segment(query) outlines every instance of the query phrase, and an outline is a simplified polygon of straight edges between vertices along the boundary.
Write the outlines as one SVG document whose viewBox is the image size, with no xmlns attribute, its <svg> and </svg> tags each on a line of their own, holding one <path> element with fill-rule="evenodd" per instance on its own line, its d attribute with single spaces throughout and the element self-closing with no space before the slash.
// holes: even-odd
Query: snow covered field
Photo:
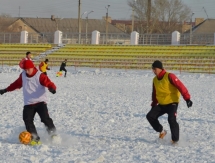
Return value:
<svg viewBox="0 0 215 163">
<path fill-rule="evenodd" d="M 181 98 L 178 110 L 178 120 L 180 127 L 180 140 L 178 146 L 172 146 L 169 127 L 166 115 L 160 118 L 160 122 L 163 124 L 164 128 L 168 130 L 168 134 L 163 141 L 158 141 L 158 135 L 149 124 L 145 116 L 150 109 L 151 97 L 152 79 L 154 75 L 152 71 L 134 70 L 126 70 L 100 69 L 79 68 L 76 70 L 72 67 L 68 67 L 68 73 L 67 78 L 61 77 L 55 77 L 58 67 L 54 67 L 52 70 L 48 71 L 48 75 L 57 87 L 57 94 L 48 93 L 49 97 L 49 101 L 48 106 L 50 115 L 53 120 L 62 139 L 61 144 L 55 145 L 50 143 L 44 127 L 37 114 L 35 118 L 35 124 L 43 142 L 41 146 L 32 147 L 20 144 L 18 138 L 19 133 L 25 130 L 22 118 L 23 101 L 22 90 L 17 90 L 13 92 L 8 92 L 0 97 L 1 108 L 0 113 L 0 162 L 47 163 L 57 162 L 62 163 L 123 163 L 144 162 L 154 163 L 191 162 L 195 163 L 210 162 L 215 162 L 215 94 L 215 75 L 183 73 L 175 72 L 175 73 L 188 89 L 191 95 L 193 103 L 193 107 L 188 109 L 185 101 Z M 5 88 L 16 79 L 17 79 L 20 73 L 16 67 L 5 67 L 0 69 L 0 89 Z"/>
</svg>

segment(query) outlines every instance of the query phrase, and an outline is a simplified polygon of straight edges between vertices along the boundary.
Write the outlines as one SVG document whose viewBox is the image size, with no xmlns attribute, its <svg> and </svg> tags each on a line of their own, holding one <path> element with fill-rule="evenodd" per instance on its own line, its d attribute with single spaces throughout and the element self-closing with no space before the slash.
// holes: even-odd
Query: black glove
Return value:
<svg viewBox="0 0 215 163">
<path fill-rule="evenodd" d="M 2 95 L 7 92 L 7 89 L 1 89 L 0 92 L 1 96 Z"/>
<path fill-rule="evenodd" d="M 52 88 L 49 88 L 49 91 L 54 94 L 56 93 L 56 90 Z"/>
<path fill-rule="evenodd" d="M 186 100 L 187 106 L 188 108 L 192 106 L 193 102 L 190 100 Z"/>
<path fill-rule="evenodd" d="M 50 68 L 47 68 L 47 70 L 50 70 Z"/>
</svg>

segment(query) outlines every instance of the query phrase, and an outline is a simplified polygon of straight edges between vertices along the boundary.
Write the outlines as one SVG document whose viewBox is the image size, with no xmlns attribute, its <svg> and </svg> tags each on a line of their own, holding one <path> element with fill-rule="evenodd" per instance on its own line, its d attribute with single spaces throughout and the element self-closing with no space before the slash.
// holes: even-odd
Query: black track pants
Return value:
<svg viewBox="0 0 215 163">
<path fill-rule="evenodd" d="M 23 118 L 26 128 L 26 130 L 32 134 L 34 139 L 40 139 L 37 133 L 36 127 L 35 127 L 34 123 L 34 119 L 36 112 L 40 116 L 41 122 L 45 123 L 44 124 L 47 128 L 48 133 L 51 134 L 55 132 L 56 130 L 56 129 L 51 118 L 49 116 L 47 106 L 44 102 L 41 102 L 34 105 L 28 105 L 24 106 L 23 113 Z"/>
<path fill-rule="evenodd" d="M 65 71 L 64 77 L 65 76 L 66 78 L 67 70 L 64 68 L 60 68 L 60 71 Z"/>
<path fill-rule="evenodd" d="M 155 131 L 160 132 L 163 130 L 163 126 L 159 123 L 158 118 L 164 114 L 168 114 L 168 123 L 169 123 L 172 136 L 172 140 L 174 141 L 178 141 L 179 139 L 179 126 L 176 120 L 177 110 L 178 104 L 176 103 L 172 103 L 174 104 L 162 105 L 158 105 L 154 107 L 150 110 L 146 116 L 147 119 Z"/>
</svg>

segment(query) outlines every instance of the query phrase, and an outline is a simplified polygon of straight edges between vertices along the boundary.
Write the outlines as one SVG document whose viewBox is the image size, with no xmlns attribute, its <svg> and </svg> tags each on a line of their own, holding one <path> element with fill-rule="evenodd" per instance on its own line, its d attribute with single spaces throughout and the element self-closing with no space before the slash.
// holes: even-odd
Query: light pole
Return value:
<svg viewBox="0 0 215 163">
<path fill-rule="evenodd" d="M 88 28 L 88 15 L 93 12 L 95 12 L 93 10 L 89 12 L 86 17 L 86 33 L 85 42 L 87 45 L 87 38 L 88 30 L 87 32 Z"/>
<path fill-rule="evenodd" d="M 80 36 L 81 29 L 80 22 L 81 24 L 80 20 L 81 6 L 81 0 L 79 0 L 78 11 L 78 42 L 80 45 L 81 34 Z"/>
<path fill-rule="evenodd" d="M 134 29 L 134 5 L 136 4 L 136 0 L 134 0 L 134 3 L 132 9 L 132 31 L 131 29 L 132 33 Z"/>
<path fill-rule="evenodd" d="M 54 17 L 56 16 L 52 15 L 51 16 L 51 20 L 54 21 L 55 21 L 56 25 L 56 30 L 58 30 L 58 28 L 60 21 L 64 18 L 58 18 L 58 19 Z"/>
<path fill-rule="evenodd" d="M 80 18 L 80 24 L 79 29 L 80 27 L 79 34 L 79 45 L 81 42 L 81 37 L 82 23 L 82 16 L 88 12 L 86 11 L 83 13 L 82 14 Z"/>
<path fill-rule="evenodd" d="M 105 7 L 107 9 L 106 16 L 106 43 L 107 45 L 108 35 L 108 8 L 111 6 L 109 5 Z"/>
<path fill-rule="evenodd" d="M 190 22 L 191 26 L 190 31 L 190 44 L 192 44 L 192 17 L 194 14 L 193 12 L 191 15 Z"/>
<path fill-rule="evenodd" d="M 57 23 L 56 19 L 54 15 L 51 15 L 51 19 L 53 22 L 54 20 L 56 24 L 56 28 L 58 31 L 58 21 Z"/>
</svg>

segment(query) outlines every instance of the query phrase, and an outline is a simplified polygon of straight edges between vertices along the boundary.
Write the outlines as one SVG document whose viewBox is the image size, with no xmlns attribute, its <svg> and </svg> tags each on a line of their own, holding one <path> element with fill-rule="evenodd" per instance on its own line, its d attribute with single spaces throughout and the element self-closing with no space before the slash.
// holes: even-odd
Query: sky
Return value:
<svg viewBox="0 0 215 163">
<path fill-rule="evenodd" d="M 20 89 L 0 95 L 0 101 L 1 105 L 0 112 L 0 158 L 1 162 L 13 163 L 16 159 L 18 162 L 27 163 L 31 162 L 36 163 L 142 163 L 179 163 L 177 162 L 190 163 L 215 162 L 215 154 L 214 150 L 215 146 L 215 122 L 214 118 L 215 88 L 214 82 L 215 78 L 215 74 L 208 74 L 190 73 L 175 71 L 176 76 L 182 81 L 189 91 L 193 105 L 191 108 L 187 108 L 185 101 L 181 98 L 178 108 L 177 118 L 180 128 L 180 139 L 178 145 L 174 146 L 169 142 L 172 140 L 166 114 L 158 119 L 167 131 L 167 135 L 163 140 L 159 140 L 158 133 L 154 131 L 146 119 L 146 115 L 150 109 L 151 99 L 152 80 L 154 76 L 151 70 L 100 69 L 92 68 L 78 68 L 67 66 L 68 73 L 66 78 L 55 76 L 60 67 L 49 67 L 52 69 L 47 72 L 49 77 L 57 86 L 57 94 L 52 94 L 47 90 L 49 100 L 47 105 L 49 110 L 49 114 L 53 120 L 58 132 L 61 141 L 57 142 L 51 142 L 37 114 L 35 117 L 35 124 L 43 144 L 35 147 L 20 144 L 18 138 L 19 133 L 25 130 L 22 118 L 23 100 L 22 89 Z M 4 65 L 0 67 L 0 89 L 4 89 L 11 83 L 16 80 L 21 72 L 18 66 L 11 67 Z"/>
<path fill-rule="evenodd" d="M 195 19 L 195 17 L 199 18 L 203 18 L 208 19 L 206 18 L 211 18 L 215 19 L 215 12 L 214 8 L 215 4 L 215 0 L 183 0 L 185 4 L 189 6 L 194 14 L 193 18 L 194 17 Z"/>
<path fill-rule="evenodd" d="M 78 18 L 78 0 L 35 0 L 37 1 L 31 0 L 0 0 L 0 14 L 4 13 L 9 14 L 14 17 L 18 17 L 19 15 L 22 17 L 44 17 L 48 18 L 52 15 L 61 18 Z M 81 0 L 82 5 L 81 6 L 81 14 L 83 14 L 86 10 L 88 14 L 91 10 L 95 12 L 89 14 L 88 17 L 94 19 L 100 19 L 106 15 L 107 9 L 106 10 L 107 5 L 111 5 L 108 10 L 108 15 L 114 19 L 131 19 L 132 10 L 127 4 L 128 0 Z M 215 0 L 181 0 L 190 7 L 195 14 L 194 17 L 208 18 L 207 17 L 211 18 L 215 18 L 214 13 L 215 15 L 214 5 L 215 7 Z M 207 15 L 204 11 L 203 6 L 207 12 Z M 86 17 L 86 13 L 83 17 L 84 18 Z"/>
</svg>

